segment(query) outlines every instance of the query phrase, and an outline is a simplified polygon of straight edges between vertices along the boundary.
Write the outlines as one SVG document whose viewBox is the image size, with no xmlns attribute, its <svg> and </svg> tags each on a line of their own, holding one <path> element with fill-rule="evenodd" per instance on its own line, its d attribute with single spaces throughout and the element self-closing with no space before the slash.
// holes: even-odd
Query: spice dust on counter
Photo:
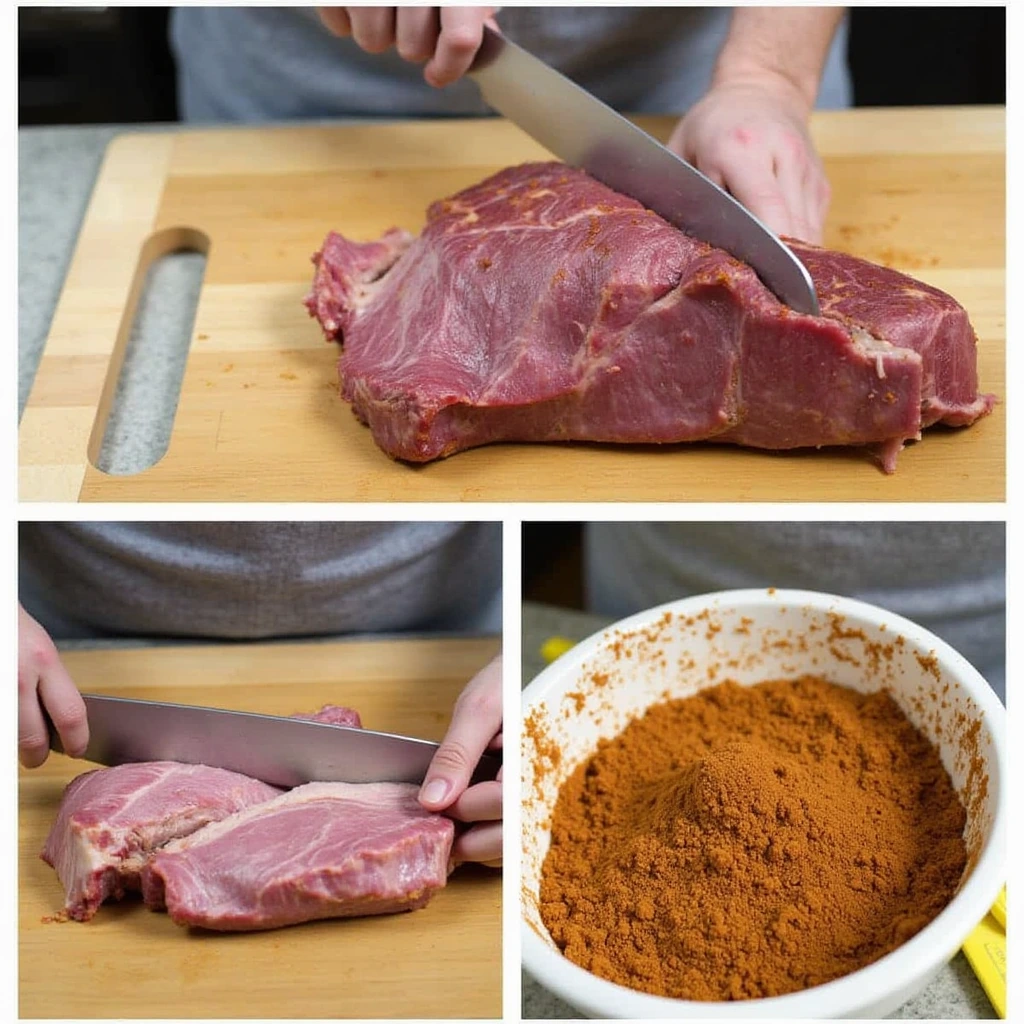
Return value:
<svg viewBox="0 0 1024 1024">
<path fill-rule="evenodd" d="M 554 808 L 550 848 L 542 867 L 540 917 L 564 956 L 598 976 L 646 993 L 703 1002 L 775 996 L 821 984 L 865 966 L 901 945 L 937 916 L 954 896 L 966 863 L 965 812 L 935 749 L 884 691 L 865 695 L 815 677 L 742 686 L 727 681 L 687 698 L 656 705 L 599 748 L 565 783 Z"/>
</svg>

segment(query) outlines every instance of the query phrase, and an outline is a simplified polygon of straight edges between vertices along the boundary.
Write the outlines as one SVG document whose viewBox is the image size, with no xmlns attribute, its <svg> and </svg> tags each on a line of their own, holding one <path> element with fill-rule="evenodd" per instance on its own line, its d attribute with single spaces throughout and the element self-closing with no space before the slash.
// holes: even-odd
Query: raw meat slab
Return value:
<svg viewBox="0 0 1024 1024">
<path fill-rule="evenodd" d="M 321 918 L 387 914 L 422 907 L 446 881 L 455 826 L 449 819 L 422 809 L 417 800 L 417 786 L 397 784 L 310 783 L 170 844 L 157 853 L 142 872 L 144 899 L 153 909 L 166 909 L 176 923 L 218 930 L 247 931 L 273 928 Z"/>
<path fill-rule="evenodd" d="M 426 227 L 418 239 L 394 228 L 376 242 L 356 243 L 332 233 L 314 258 L 317 268 L 307 306 L 329 338 L 344 342 L 338 368 L 342 394 L 384 452 L 398 459 L 422 463 L 497 441 L 595 441 L 639 444 L 709 440 L 772 449 L 871 444 L 890 473 L 903 445 L 933 423 L 966 426 L 991 410 L 995 396 L 978 394 L 975 335 L 965 310 L 943 292 L 862 259 L 794 242 L 792 247 L 808 266 L 821 299 L 822 317 L 802 316 L 782 305 L 747 266 L 720 250 L 686 236 L 641 205 L 565 164 L 537 163 L 513 167 L 429 207 Z"/>
</svg>

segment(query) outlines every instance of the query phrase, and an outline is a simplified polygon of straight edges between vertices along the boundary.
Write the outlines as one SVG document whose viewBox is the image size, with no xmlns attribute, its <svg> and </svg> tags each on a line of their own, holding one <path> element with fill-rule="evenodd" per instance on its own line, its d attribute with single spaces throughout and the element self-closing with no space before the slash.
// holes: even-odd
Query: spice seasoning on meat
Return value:
<svg viewBox="0 0 1024 1024">
<path fill-rule="evenodd" d="M 566 957 L 598 976 L 647 993 L 694 1000 L 733 1000 L 777 995 L 821 984 L 869 964 L 906 941 L 933 919 L 954 896 L 966 863 L 965 812 L 935 749 L 885 692 L 864 695 L 811 676 L 745 687 L 729 682 L 653 707 L 581 765 L 562 787 L 552 818 L 551 847 L 543 865 L 540 898 L 541 919 Z"/>
</svg>

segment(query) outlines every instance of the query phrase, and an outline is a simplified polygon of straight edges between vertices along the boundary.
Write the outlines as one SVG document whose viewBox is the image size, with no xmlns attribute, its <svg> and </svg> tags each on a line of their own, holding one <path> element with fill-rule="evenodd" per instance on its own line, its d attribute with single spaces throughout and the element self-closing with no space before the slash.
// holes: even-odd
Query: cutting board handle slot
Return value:
<svg viewBox="0 0 1024 1024">
<path fill-rule="evenodd" d="M 87 451 L 90 462 L 98 471 L 111 475 L 132 475 L 150 468 L 162 459 L 169 446 L 210 248 L 210 237 L 198 229 L 182 226 L 163 229 L 149 236 L 142 245 L 120 322 L 89 439 Z M 131 426 L 130 443 L 124 444 L 127 436 L 120 423 Z"/>
</svg>

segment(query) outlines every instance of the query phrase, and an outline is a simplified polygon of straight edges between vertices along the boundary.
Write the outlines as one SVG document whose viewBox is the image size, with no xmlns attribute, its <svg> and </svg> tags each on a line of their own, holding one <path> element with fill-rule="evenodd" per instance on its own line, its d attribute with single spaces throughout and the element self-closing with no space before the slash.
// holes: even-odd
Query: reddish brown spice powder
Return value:
<svg viewBox="0 0 1024 1024">
<path fill-rule="evenodd" d="M 543 922 L 566 957 L 598 976 L 651 994 L 696 1000 L 734 1000 L 778 995 L 824 983 L 871 963 L 915 935 L 952 900 L 966 864 L 965 812 L 935 749 L 884 692 L 864 695 L 811 676 L 747 687 L 725 682 L 691 697 L 657 705 L 596 751 L 562 786 L 552 818 L 552 844 L 542 868 L 540 907 Z"/>
</svg>

